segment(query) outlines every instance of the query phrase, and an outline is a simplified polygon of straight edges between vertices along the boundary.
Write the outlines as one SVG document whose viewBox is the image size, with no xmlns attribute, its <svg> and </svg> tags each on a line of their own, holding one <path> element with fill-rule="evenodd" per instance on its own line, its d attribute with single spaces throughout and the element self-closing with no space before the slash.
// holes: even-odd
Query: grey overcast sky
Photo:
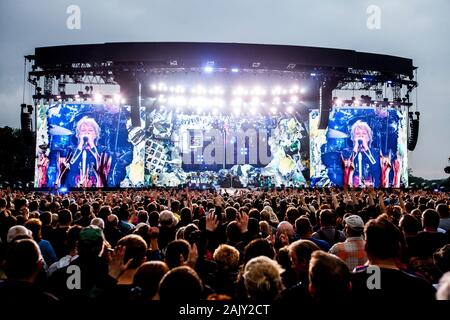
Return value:
<svg viewBox="0 0 450 320">
<path fill-rule="evenodd" d="M 419 140 L 415 151 L 409 154 L 409 164 L 415 175 L 427 178 L 443 178 L 447 176 L 443 171 L 450 155 L 450 99 L 449 95 L 450 83 L 450 1 L 446 0 L 347 0 L 343 1 L 331 0 L 163 0 L 57 0 L 0 0 L 0 126 L 19 127 L 19 106 L 22 100 L 23 76 L 23 56 L 34 52 L 35 47 L 59 45 L 111 42 L 160 41 L 231 42 L 298 45 L 339 48 L 401 56 L 413 59 L 414 65 L 418 67 L 418 106 L 422 114 Z M 81 8 L 81 30 L 70 30 L 66 27 L 67 7 L 73 4 Z M 366 23 L 368 16 L 366 10 L 369 5 L 378 5 L 381 10 L 381 28 L 377 30 L 368 30 Z"/>
</svg>

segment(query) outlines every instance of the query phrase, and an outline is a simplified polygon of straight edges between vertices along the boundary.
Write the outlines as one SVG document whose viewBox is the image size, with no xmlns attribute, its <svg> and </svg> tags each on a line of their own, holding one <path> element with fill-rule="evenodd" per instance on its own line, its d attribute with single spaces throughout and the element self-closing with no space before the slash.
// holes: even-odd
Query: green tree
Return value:
<svg viewBox="0 0 450 320">
<path fill-rule="evenodd" d="M 30 135 L 24 135 L 20 129 L 14 129 L 10 127 L 0 128 L 0 180 L 12 182 L 17 181 L 27 182 L 33 180 L 34 176 L 34 138 Z"/>
</svg>

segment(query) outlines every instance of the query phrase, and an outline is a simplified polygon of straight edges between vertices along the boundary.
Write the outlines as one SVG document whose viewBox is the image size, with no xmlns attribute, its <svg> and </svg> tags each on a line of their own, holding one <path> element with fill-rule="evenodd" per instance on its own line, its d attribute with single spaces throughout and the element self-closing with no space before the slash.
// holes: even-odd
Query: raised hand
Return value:
<svg viewBox="0 0 450 320">
<path fill-rule="evenodd" d="M 341 153 L 341 161 L 343 166 L 344 172 L 344 189 L 348 186 L 353 186 L 353 174 L 355 169 L 353 161 L 356 154 L 357 153 L 353 153 L 351 157 L 349 159 L 345 159 Z"/>
<path fill-rule="evenodd" d="M 208 213 L 206 216 L 206 230 L 213 232 L 216 230 L 219 224 L 219 222 L 216 215 L 213 213 Z"/>
<path fill-rule="evenodd" d="M 46 185 L 47 183 L 47 173 L 48 169 L 49 161 L 48 157 L 43 154 L 41 154 L 39 158 L 38 165 L 39 178 L 38 182 L 38 186 L 41 187 Z"/>
<path fill-rule="evenodd" d="M 124 259 L 126 248 L 123 246 L 117 246 L 115 250 L 111 254 L 109 259 L 108 268 L 108 274 L 115 279 L 118 279 L 123 272 L 128 269 L 129 266 L 133 259 L 131 259 L 126 263 L 124 263 Z"/>
<path fill-rule="evenodd" d="M 391 154 L 390 152 L 388 156 L 383 156 L 383 155 L 380 151 L 380 156 L 381 176 L 381 187 L 385 187 L 385 188 L 389 187 L 389 174 L 392 166 L 391 161 Z"/>
<path fill-rule="evenodd" d="M 248 222 L 249 218 L 247 214 L 245 212 L 241 212 L 237 214 L 236 218 L 237 224 L 241 232 L 242 233 L 243 233 L 247 232 L 248 228 Z"/>
<path fill-rule="evenodd" d="M 107 186 L 107 178 L 111 167 L 112 159 L 113 158 L 109 157 L 105 152 L 101 156 L 97 156 L 96 162 L 93 167 L 95 174 L 97 178 L 97 187 L 103 187 Z"/>
<path fill-rule="evenodd" d="M 188 260 L 184 263 L 192 268 L 195 268 L 199 255 L 198 254 L 198 250 L 196 245 L 195 243 L 191 245 L 190 246 L 188 256 Z"/>
</svg>

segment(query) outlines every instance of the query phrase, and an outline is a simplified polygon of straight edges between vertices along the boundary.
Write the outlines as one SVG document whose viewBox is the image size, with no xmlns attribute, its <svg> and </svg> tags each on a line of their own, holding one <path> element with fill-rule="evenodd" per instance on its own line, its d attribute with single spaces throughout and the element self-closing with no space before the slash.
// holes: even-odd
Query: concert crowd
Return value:
<svg viewBox="0 0 450 320">
<path fill-rule="evenodd" d="M 448 193 L 420 190 L 326 189 L 305 189 L 279 188 L 275 189 L 232 189 L 210 190 L 164 189 L 101 191 L 74 191 L 63 194 L 1 190 L 0 196 L 0 299 L 4 304 L 30 300 L 40 303 L 94 301 L 193 301 L 214 300 L 247 302 L 262 301 L 288 301 L 298 306 L 353 301 L 369 301 L 373 302 L 450 300 L 450 197 Z"/>
</svg>

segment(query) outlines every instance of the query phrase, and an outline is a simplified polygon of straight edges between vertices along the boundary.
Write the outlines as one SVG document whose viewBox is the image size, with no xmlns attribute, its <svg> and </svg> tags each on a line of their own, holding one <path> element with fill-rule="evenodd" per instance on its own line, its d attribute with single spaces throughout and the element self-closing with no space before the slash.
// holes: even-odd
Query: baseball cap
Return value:
<svg viewBox="0 0 450 320">
<path fill-rule="evenodd" d="M 364 223 L 361 217 L 357 215 L 351 215 L 344 219 L 344 220 L 348 227 L 355 230 L 360 230 L 364 229 Z"/>
<path fill-rule="evenodd" d="M 100 241 L 104 240 L 104 236 L 102 231 L 98 226 L 94 225 L 90 225 L 90 226 L 83 228 L 80 232 L 79 239 L 82 241 L 91 241 L 95 242 L 96 241 Z"/>
</svg>

